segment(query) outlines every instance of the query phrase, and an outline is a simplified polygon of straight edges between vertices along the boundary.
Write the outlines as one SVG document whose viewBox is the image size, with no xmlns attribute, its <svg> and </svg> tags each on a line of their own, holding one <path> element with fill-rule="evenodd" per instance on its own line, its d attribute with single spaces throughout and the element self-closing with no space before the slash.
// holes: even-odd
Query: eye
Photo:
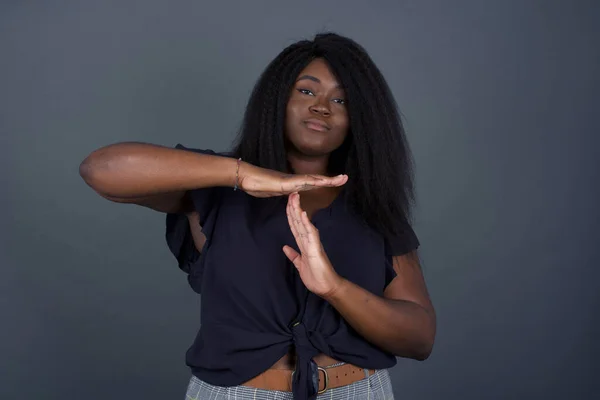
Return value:
<svg viewBox="0 0 600 400">
<path fill-rule="evenodd" d="M 346 103 L 344 99 L 334 99 L 333 101 L 339 104 L 344 105 Z"/>
<path fill-rule="evenodd" d="M 296 89 L 301 93 L 307 95 L 314 96 L 314 93 L 307 89 Z"/>
</svg>

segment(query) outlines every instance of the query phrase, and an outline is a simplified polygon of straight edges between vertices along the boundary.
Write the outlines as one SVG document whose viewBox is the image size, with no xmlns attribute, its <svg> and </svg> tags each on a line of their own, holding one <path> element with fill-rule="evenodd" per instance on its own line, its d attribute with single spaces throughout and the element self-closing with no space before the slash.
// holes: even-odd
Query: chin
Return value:
<svg viewBox="0 0 600 400">
<path fill-rule="evenodd" d="M 329 146 L 311 146 L 306 144 L 304 145 L 293 145 L 294 149 L 299 153 L 306 156 L 315 157 L 319 157 L 326 156 L 332 153 L 336 149 Z"/>
<path fill-rule="evenodd" d="M 315 157 L 325 156 L 331 154 L 337 147 L 329 143 L 324 143 L 321 141 L 312 142 L 303 140 L 290 140 L 291 147 L 298 153 L 306 156 Z"/>
</svg>

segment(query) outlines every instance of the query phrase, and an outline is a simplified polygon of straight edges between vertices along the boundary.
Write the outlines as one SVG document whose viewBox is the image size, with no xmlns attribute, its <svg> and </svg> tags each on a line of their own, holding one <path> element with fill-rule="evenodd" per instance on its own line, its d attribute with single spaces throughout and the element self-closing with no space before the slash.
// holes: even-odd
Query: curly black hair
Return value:
<svg viewBox="0 0 600 400">
<path fill-rule="evenodd" d="M 352 40 L 334 33 L 323 33 L 315 36 L 314 40 L 302 40 L 287 47 L 268 65 L 257 81 L 246 108 L 240 132 L 234 143 L 232 155 L 254 165 L 284 172 L 291 172 L 284 146 L 284 132 L 287 103 L 293 86 L 300 72 L 315 58 L 324 58 L 345 91 L 349 121 L 349 131 L 345 142 L 331 154 L 327 170 L 332 174 L 346 173 L 349 177 L 344 193 L 345 200 L 365 223 L 386 237 L 402 234 L 411 218 L 411 209 L 414 202 L 414 177 L 412 156 L 395 100 L 385 79 L 364 48 Z"/>
</svg>

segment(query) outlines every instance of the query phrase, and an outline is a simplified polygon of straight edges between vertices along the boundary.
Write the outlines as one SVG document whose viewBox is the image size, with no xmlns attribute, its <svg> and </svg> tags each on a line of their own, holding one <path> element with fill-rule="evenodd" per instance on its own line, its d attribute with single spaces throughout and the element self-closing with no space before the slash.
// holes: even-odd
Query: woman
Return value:
<svg viewBox="0 0 600 400">
<path fill-rule="evenodd" d="M 396 364 L 395 356 L 424 360 L 431 354 L 435 334 L 435 313 L 427 292 L 416 252 L 419 242 L 409 224 L 413 187 L 410 152 L 394 101 L 385 80 L 364 49 L 350 39 L 334 34 L 321 34 L 312 41 L 302 41 L 289 46 L 270 63 L 258 81 L 248 103 L 241 133 L 232 153 L 222 154 L 178 146 L 174 149 L 149 144 L 121 143 L 97 149 L 80 164 L 81 177 L 100 195 L 115 202 L 139 204 L 167 214 L 167 241 L 194 290 L 202 294 L 201 328 L 185 359 L 193 372 L 186 398 L 310 398 L 393 398 L 388 369 Z"/>
</svg>

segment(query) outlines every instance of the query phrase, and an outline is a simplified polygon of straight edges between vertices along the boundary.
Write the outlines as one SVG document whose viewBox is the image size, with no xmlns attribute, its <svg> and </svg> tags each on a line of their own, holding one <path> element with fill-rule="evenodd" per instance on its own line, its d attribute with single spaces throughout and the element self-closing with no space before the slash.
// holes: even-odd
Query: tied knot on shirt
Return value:
<svg viewBox="0 0 600 400">
<path fill-rule="evenodd" d="M 319 385 L 318 380 L 319 375 L 317 364 L 311 359 L 320 353 L 329 354 L 329 347 L 321 334 L 317 331 L 307 330 L 303 323 L 297 322 L 291 328 L 292 334 L 297 356 L 296 363 L 296 368 L 293 377 L 292 388 L 295 399 L 315 399 L 317 394 Z"/>
</svg>

